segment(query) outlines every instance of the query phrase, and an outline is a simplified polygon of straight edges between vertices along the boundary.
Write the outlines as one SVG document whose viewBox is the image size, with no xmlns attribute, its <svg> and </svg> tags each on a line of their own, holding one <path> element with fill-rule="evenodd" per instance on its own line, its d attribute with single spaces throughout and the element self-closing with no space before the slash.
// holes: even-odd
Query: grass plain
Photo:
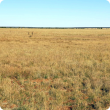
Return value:
<svg viewBox="0 0 110 110">
<path fill-rule="evenodd" d="M 110 29 L 24 29 L 22 28 L 18 29 L 10 28 L 2 29 L 1 27 L 0 32 L 0 106 L 5 110 L 66 110 L 103 110 L 107 109 L 110 105 Z"/>
</svg>

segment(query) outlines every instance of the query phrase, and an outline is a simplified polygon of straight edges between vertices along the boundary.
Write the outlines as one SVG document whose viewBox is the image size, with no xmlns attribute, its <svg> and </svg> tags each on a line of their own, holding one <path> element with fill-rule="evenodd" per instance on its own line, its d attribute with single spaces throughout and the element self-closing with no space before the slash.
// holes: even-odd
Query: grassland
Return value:
<svg viewBox="0 0 110 110">
<path fill-rule="evenodd" d="M 11 29 L 0 29 L 0 106 L 5 110 L 65 110 L 106 110 L 110 105 L 110 29 L 15 29 L 9 28 Z"/>
</svg>

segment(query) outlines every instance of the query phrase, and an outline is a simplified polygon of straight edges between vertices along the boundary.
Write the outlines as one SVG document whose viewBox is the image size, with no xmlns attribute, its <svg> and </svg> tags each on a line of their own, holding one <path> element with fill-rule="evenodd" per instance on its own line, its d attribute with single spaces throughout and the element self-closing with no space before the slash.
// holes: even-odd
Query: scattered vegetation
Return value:
<svg viewBox="0 0 110 110">
<path fill-rule="evenodd" d="M 100 30 L 96 29 L 65 29 L 15 29 L 1 28 L 0 31 L 0 92 L 0 105 L 4 110 L 7 108 L 13 110 L 74 110 L 103 110 L 107 109 L 110 105 L 110 29 L 104 29 Z M 31 40 L 29 37 L 31 34 Z"/>
</svg>

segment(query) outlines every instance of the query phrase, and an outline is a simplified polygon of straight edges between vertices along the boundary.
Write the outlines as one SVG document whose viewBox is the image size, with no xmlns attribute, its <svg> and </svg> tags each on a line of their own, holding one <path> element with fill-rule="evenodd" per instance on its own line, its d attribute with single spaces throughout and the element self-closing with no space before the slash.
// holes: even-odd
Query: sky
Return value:
<svg viewBox="0 0 110 110">
<path fill-rule="evenodd" d="M 110 27 L 110 0 L 0 0 L 0 27 L 2 26 L 6 26 L 25 27 Z"/>
</svg>

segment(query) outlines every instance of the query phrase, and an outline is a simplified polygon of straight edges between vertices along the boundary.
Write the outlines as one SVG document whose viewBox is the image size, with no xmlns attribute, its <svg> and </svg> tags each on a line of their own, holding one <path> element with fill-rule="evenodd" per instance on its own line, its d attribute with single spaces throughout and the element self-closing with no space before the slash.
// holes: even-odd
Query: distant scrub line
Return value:
<svg viewBox="0 0 110 110">
<path fill-rule="evenodd" d="M 92 29 L 90 28 L 94 29 L 97 29 L 110 28 L 110 27 L 0 27 L 1 28 L 30 28 L 43 29 Z"/>
</svg>

